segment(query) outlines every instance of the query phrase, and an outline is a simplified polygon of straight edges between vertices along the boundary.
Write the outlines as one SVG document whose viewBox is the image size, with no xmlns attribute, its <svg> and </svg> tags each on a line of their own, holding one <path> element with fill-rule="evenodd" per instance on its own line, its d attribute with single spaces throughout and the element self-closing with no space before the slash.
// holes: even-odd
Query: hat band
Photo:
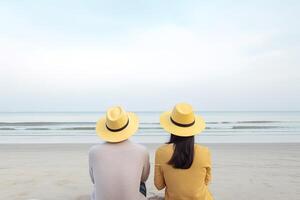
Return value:
<svg viewBox="0 0 300 200">
<path fill-rule="evenodd" d="M 177 126 L 182 127 L 189 127 L 195 124 L 195 119 L 192 123 L 186 124 L 182 124 L 177 122 L 172 119 L 172 117 L 170 117 L 171 122 Z"/>
<path fill-rule="evenodd" d="M 127 122 L 123 127 L 122 127 L 118 129 L 112 129 L 107 126 L 107 124 L 105 124 L 107 129 L 112 132 L 118 132 L 124 130 L 129 124 L 129 118 Z"/>
</svg>

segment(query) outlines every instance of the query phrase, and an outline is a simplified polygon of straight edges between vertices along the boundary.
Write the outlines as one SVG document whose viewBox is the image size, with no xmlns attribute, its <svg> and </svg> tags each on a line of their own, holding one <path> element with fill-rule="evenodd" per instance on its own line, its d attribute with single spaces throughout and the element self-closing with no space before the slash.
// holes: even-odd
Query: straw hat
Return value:
<svg viewBox="0 0 300 200">
<path fill-rule="evenodd" d="M 136 115 L 133 113 L 126 112 L 123 108 L 119 106 L 116 106 L 109 109 L 108 110 L 105 117 L 103 117 L 97 122 L 96 127 L 96 131 L 99 137 L 108 142 L 119 142 L 123 141 L 127 139 L 135 133 L 138 129 L 139 121 Z"/>
<path fill-rule="evenodd" d="M 205 128 L 205 123 L 204 119 L 200 116 L 195 115 L 193 111 L 192 106 L 186 103 L 178 103 L 180 104 L 176 104 L 172 111 L 165 112 L 161 114 L 160 119 L 160 123 L 164 130 L 172 134 L 179 136 L 187 137 L 188 136 L 192 136 L 202 132 Z"/>
</svg>

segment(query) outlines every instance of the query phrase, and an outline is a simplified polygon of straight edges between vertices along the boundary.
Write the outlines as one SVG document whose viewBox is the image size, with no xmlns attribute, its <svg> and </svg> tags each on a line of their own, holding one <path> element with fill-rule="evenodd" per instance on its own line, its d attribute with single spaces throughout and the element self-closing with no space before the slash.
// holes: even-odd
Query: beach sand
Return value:
<svg viewBox="0 0 300 200">
<path fill-rule="evenodd" d="M 19 200 L 84 200 L 89 199 L 92 186 L 89 178 L 87 160 L 87 152 L 92 144 L 0 144 L 0 199 Z M 213 169 L 213 178 L 210 188 L 216 200 L 251 200 L 249 199 L 261 200 L 265 199 L 280 200 L 286 199 L 293 200 L 298 200 L 300 197 L 300 159 L 299 155 L 300 149 L 300 144 L 206 144 L 212 151 Z M 151 157 L 151 174 L 147 183 L 148 191 L 148 196 L 158 195 L 162 196 L 164 192 L 158 192 L 153 185 L 153 168 L 154 152 L 159 144 L 147 144 Z"/>
</svg>

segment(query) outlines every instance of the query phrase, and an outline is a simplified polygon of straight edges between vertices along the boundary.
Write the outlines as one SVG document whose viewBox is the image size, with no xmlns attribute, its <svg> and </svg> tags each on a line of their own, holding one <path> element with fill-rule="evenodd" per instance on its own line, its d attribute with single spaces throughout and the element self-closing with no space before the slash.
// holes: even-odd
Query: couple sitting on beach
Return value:
<svg viewBox="0 0 300 200">
<path fill-rule="evenodd" d="M 132 142 L 128 140 L 138 129 L 138 119 L 135 114 L 126 112 L 120 107 L 113 107 L 107 111 L 106 116 L 97 121 L 96 130 L 98 134 L 106 143 L 94 146 L 90 149 L 89 156 L 89 169 L 92 182 L 94 185 L 94 190 L 91 197 L 92 200 L 133 200 L 146 199 L 146 188 L 145 184 L 150 172 L 149 154 L 144 146 Z M 160 118 L 161 125 L 165 130 L 171 134 L 169 142 L 156 150 L 155 159 L 155 165 L 154 184 L 158 190 L 165 189 L 165 200 L 211 200 L 213 199 L 208 189 L 208 185 L 211 179 L 211 160 L 208 148 L 194 143 L 194 136 L 205 129 L 205 121 L 199 116 L 195 115 L 190 105 L 185 103 L 181 103 L 176 105 L 172 111 L 163 113 Z"/>
</svg>

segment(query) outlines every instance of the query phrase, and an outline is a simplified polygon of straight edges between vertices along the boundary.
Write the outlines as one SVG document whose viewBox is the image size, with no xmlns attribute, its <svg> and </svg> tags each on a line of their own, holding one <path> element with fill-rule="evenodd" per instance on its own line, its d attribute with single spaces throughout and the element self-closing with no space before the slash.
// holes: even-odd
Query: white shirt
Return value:
<svg viewBox="0 0 300 200">
<path fill-rule="evenodd" d="M 149 154 L 144 146 L 132 142 L 128 140 L 118 143 L 106 143 L 93 146 L 89 152 L 89 168 L 91 179 L 94 185 L 94 190 L 91 199 L 94 200 L 142 200 L 147 199 L 139 192 L 140 182 L 145 182 L 148 178 L 150 169 Z"/>
</svg>

